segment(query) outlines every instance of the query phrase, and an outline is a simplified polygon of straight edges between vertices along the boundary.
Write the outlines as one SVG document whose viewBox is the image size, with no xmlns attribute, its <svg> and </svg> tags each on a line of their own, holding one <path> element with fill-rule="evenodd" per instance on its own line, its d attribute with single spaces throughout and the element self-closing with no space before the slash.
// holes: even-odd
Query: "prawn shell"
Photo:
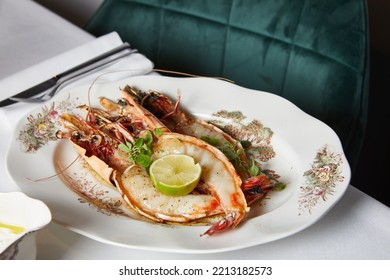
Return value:
<svg viewBox="0 0 390 280">
<path fill-rule="evenodd" d="M 94 176 L 98 178 L 98 179 L 102 179 L 105 184 L 107 185 L 114 186 L 111 182 L 111 178 L 114 170 L 110 167 L 103 161 L 94 155 L 89 157 L 85 155 L 86 151 L 85 149 L 72 142 L 74 148 L 79 155 L 81 155 L 84 160 L 92 170 L 94 172 Z"/>
<path fill-rule="evenodd" d="M 164 195 L 155 189 L 145 169 L 137 165 L 132 165 L 122 173 L 117 173 L 114 177 L 115 183 L 123 198 L 129 206 L 142 216 L 157 222 L 168 222 L 187 223 L 223 213 L 223 210 L 213 196 L 205 194 L 200 195 L 190 194 L 178 197 Z"/>
<path fill-rule="evenodd" d="M 228 212 L 232 211 L 240 213 L 242 216 L 249 211 L 244 194 L 241 189 L 242 180 L 236 171 L 233 165 L 221 151 L 216 148 L 197 138 L 181 134 L 173 133 L 164 133 L 159 138 L 157 142 L 154 146 L 154 157 L 160 157 L 169 154 L 185 154 L 194 158 L 196 163 L 200 164 L 202 168 L 201 180 L 211 187 L 209 191 L 216 197 L 223 208 Z"/>
</svg>

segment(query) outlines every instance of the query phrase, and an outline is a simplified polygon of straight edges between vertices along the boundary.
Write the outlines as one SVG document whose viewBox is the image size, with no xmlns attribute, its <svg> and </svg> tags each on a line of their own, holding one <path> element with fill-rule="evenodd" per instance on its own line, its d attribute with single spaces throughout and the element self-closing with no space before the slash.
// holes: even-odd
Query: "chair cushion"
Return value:
<svg viewBox="0 0 390 280">
<path fill-rule="evenodd" d="M 363 142 L 366 124 L 368 99 L 368 61 L 366 4 L 364 0 L 329 0 L 325 1 L 309 0 L 212 0 L 185 1 L 181 0 L 106 0 L 86 26 L 86 30 L 97 36 L 114 31 L 153 61 L 156 68 L 171 70 L 206 76 L 221 76 L 232 80 L 239 85 L 280 95 L 294 103 L 304 111 L 326 123 L 335 130 L 341 140 L 348 159 L 353 169 L 356 165 Z"/>
</svg>

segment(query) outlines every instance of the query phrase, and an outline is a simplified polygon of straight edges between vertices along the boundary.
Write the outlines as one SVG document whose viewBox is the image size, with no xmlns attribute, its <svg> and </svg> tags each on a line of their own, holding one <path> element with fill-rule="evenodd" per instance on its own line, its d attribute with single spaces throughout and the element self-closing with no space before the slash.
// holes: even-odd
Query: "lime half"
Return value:
<svg viewBox="0 0 390 280">
<path fill-rule="evenodd" d="M 193 158 L 187 155 L 167 155 L 158 159 L 151 164 L 149 171 L 152 182 L 158 191 L 166 195 L 175 196 L 182 196 L 191 192 L 199 182 L 201 174 L 201 167 L 198 162 L 197 165 Z"/>
</svg>

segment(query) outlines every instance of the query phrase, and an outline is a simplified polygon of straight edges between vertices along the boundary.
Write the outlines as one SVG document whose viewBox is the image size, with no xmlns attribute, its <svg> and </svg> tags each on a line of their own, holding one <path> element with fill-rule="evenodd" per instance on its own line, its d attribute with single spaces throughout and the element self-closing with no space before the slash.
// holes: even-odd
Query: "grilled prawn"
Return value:
<svg viewBox="0 0 390 280">
<path fill-rule="evenodd" d="M 180 95 L 178 95 L 178 100 L 174 102 L 164 94 L 152 90 L 144 92 L 128 85 L 123 89 L 132 99 L 155 115 L 160 121 L 168 127 L 171 131 L 193 136 L 197 138 L 216 143 L 218 148 L 222 150 L 232 163 L 242 180 L 242 184 L 241 188 L 245 195 L 248 205 L 260 200 L 266 195 L 276 181 L 263 174 L 252 176 L 249 171 L 249 163 L 241 143 L 216 126 L 203 120 L 195 118 L 180 108 Z"/>
<path fill-rule="evenodd" d="M 204 233 L 208 235 L 237 226 L 249 210 L 245 197 L 241 189 L 242 182 L 234 167 L 221 151 L 198 138 L 169 131 L 165 125 L 146 109 L 135 102 L 132 96 L 124 91 L 125 103 L 115 105 L 104 99 L 100 100 L 105 108 L 112 106 L 112 108 L 104 110 L 84 106 L 88 117 L 84 120 L 71 115 L 63 115 L 62 118 L 66 131 L 59 134 L 59 138 L 69 138 L 93 168 L 103 168 L 106 179 L 116 186 L 129 206 L 144 217 L 161 222 L 178 222 L 185 223 L 221 215 L 221 220 Z M 202 185 L 200 194 L 190 194 L 179 198 L 175 198 L 164 195 L 155 190 L 145 169 L 139 165 L 129 162 L 125 154 L 119 149 L 119 145 L 128 142 L 135 142 L 133 140 L 156 128 L 164 133 L 158 136 L 154 135 L 152 144 L 153 150 L 153 159 L 172 153 L 191 155 L 202 167 Z M 99 174 L 103 173 L 98 169 Z"/>
</svg>

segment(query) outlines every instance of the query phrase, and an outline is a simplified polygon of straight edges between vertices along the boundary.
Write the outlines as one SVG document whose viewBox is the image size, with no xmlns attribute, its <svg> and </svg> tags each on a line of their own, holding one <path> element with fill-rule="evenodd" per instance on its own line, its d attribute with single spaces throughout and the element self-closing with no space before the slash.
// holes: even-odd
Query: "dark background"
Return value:
<svg viewBox="0 0 390 280">
<path fill-rule="evenodd" d="M 390 0 L 367 0 L 368 13 L 370 44 L 369 42 L 370 54 L 370 90 L 368 120 L 368 126 L 362 156 L 356 171 L 353 173 L 351 184 L 359 189 L 390 207 L 390 162 L 390 142 L 387 137 L 389 133 L 390 111 L 390 107 L 386 97 L 390 94 L 390 30 Z M 35 1 L 43 5 L 77 25 L 83 27 L 88 19 L 103 0 L 84 1 L 68 0 L 70 1 L 54 0 L 37 0 Z M 78 8 L 74 9 L 76 5 Z"/>
<path fill-rule="evenodd" d="M 353 175 L 351 184 L 366 193 L 390 207 L 390 143 L 389 139 L 390 117 L 389 95 L 390 89 L 390 32 L 388 28 L 390 27 L 390 0 L 367 0 L 369 21 L 370 51 L 370 90 L 368 120 L 368 126 L 363 151 L 357 170 Z"/>
</svg>

